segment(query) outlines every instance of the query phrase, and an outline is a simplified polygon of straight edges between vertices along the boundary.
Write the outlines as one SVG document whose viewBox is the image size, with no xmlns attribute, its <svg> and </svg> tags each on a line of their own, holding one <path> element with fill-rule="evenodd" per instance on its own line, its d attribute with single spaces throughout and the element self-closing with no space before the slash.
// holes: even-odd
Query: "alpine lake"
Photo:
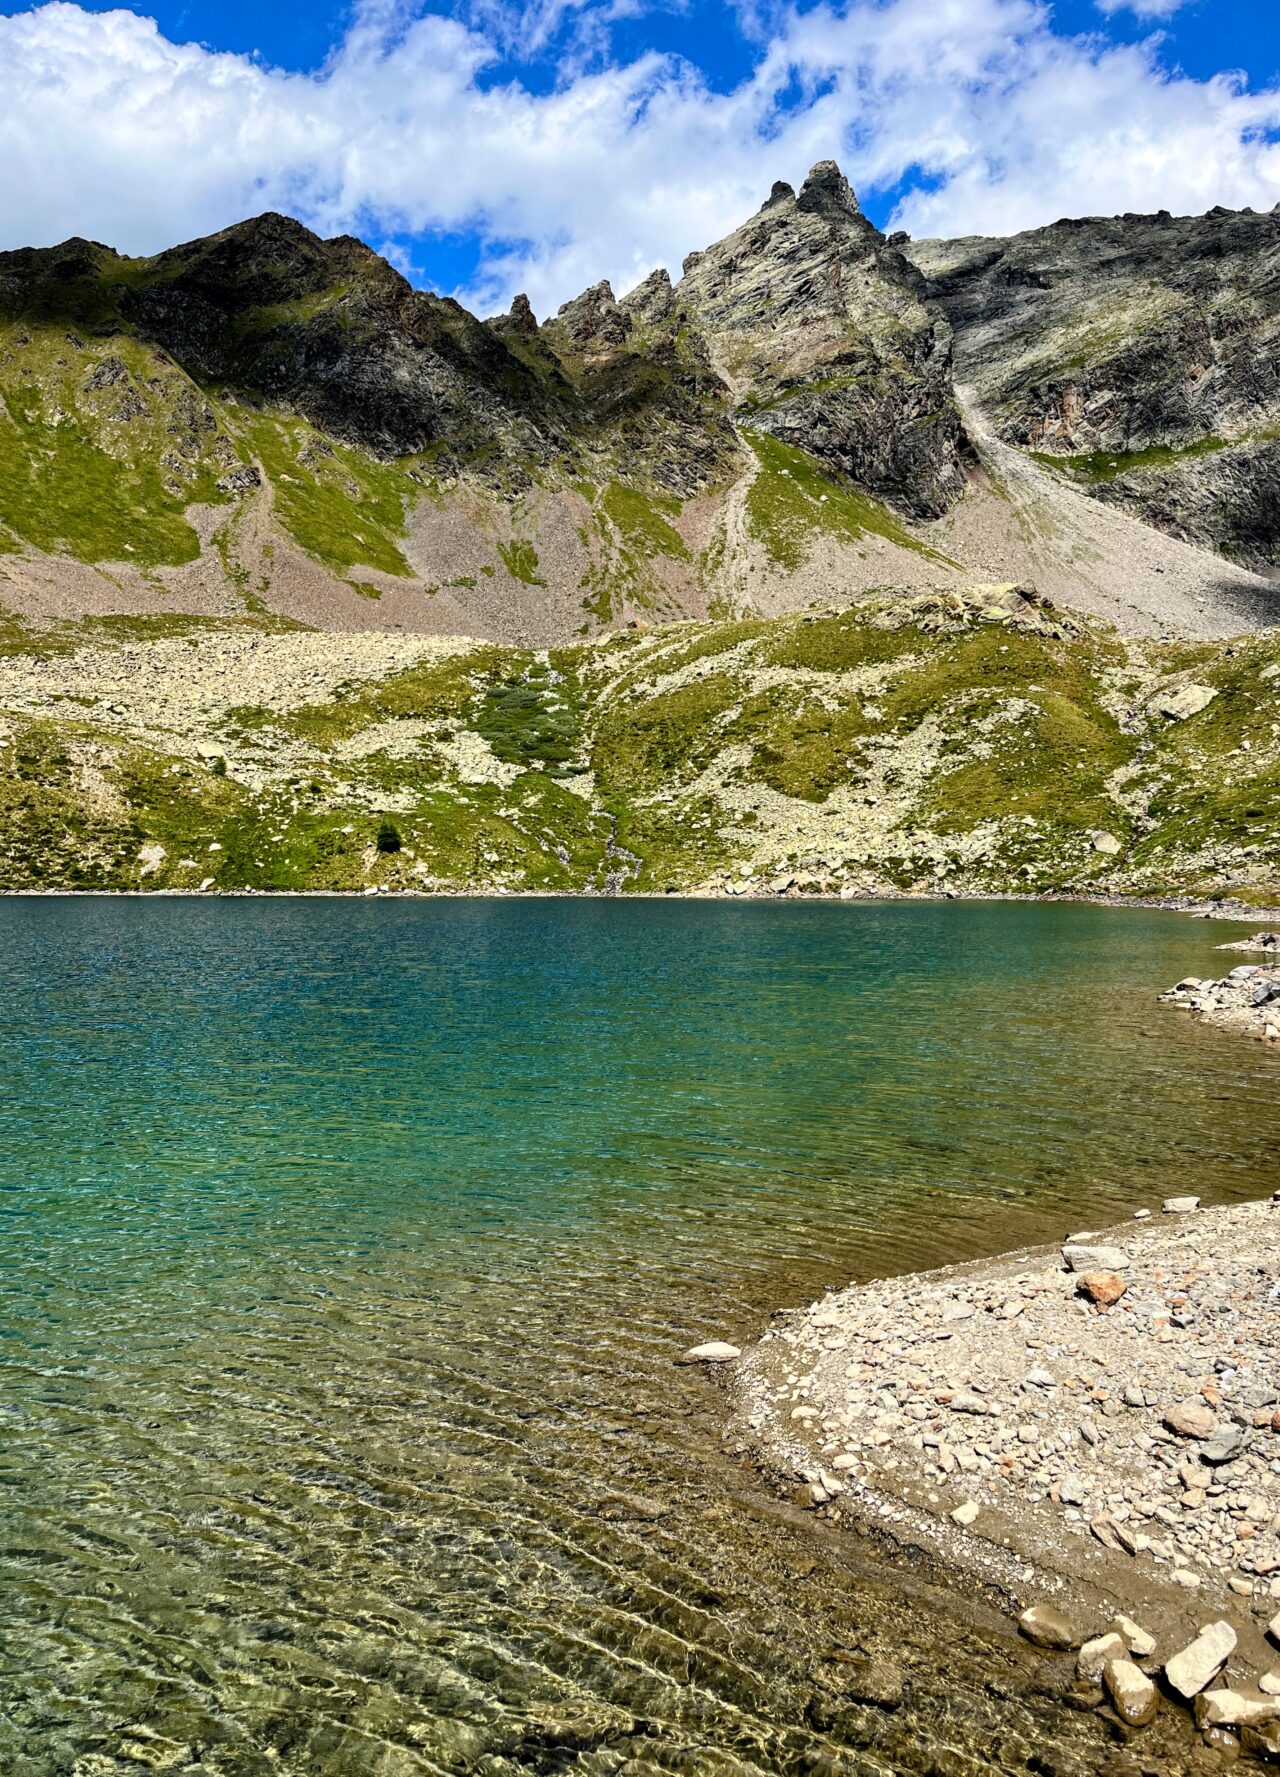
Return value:
<svg viewBox="0 0 1280 1777">
<path fill-rule="evenodd" d="M 827 1774 L 1094 1773 L 1116 1752 L 1104 1722 L 1070 1709 L 996 1611 L 795 1512 L 724 1447 L 733 1376 L 673 1364 L 703 1338 L 755 1339 L 775 1312 L 850 1281 L 952 1262 L 1119 1220 L 1177 1190 L 1220 1202 L 1270 1194 L 1280 1159 L 1280 1057 L 1154 1003 L 1182 975 L 1226 972 L 1214 948 L 1245 929 L 1168 913 L 1071 905 L 535 900 L 38 898 L 0 902 L 0 1771 L 7 1777 L 280 1777 Z M 847 1652 L 891 1655 L 909 1674 L 902 1707 L 819 1707 L 815 1671 Z"/>
</svg>

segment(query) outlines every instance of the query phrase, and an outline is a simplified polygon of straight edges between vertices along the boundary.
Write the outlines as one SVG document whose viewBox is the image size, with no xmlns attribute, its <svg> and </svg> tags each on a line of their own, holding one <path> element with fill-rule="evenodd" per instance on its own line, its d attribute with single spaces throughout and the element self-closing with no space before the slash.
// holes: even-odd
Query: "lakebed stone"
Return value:
<svg viewBox="0 0 1280 1777">
<path fill-rule="evenodd" d="M 1090 1684 L 1098 1684 L 1102 1682 L 1104 1672 L 1108 1664 L 1127 1658 L 1130 1651 L 1122 1637 L 1116 1631 L 1112 1631 L 1084 1643 L 1077 1656 L 1076 1671 L 1078 1679 Z"/>
<path fill-rule="evenodd" d="M 1059 1651 L 1066 1651 L 1080 1646 L 1080 1636 L 1075 1626 L 1065 1614 L 1051 1604 L 1039 1604 L 1026 1609 L 1019 1618 L 1018 1626 L 1024 1636 L 1038 1646 Z"/>
<path fill-rule="evenodd" d="M 1147 1725 L 1157 1713 L 1159 1700 L 1156 1684 L 1127 1656 L 1110 1660 L 1103 1669 L 1102 1678 L 1116 1712 L 1125 1724 L 1132 1727 Z"/>
<path fill-rule="evenodd" d="M 734 1361 L 742 1356 L 740 1348 L 723 1341 L 716 1340 L 707 1342 L 689 1349 L 675 1361 L 679 1364 L 720 1364 Z"/>
</svg>

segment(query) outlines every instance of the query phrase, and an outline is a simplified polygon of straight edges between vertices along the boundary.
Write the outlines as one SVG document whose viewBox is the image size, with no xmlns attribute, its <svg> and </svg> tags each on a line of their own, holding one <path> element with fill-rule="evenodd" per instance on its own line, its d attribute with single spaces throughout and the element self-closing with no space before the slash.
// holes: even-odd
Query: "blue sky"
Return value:
<svg viewBox="0 0 1280 1777">
<path fill-rule="evenodd" d="M 127 9 L 60 0 L 41 6 L 0 5 L 0 75 L 15 100 L 0 124 L 12 200 L 0 212 L 0 246 L 39 243 L 78 232 L 142 253 L 274 206 L 326 232 L 355 231 L 388 253 L 415 282 L 455 293 L 485 312 L 527 287 L 540 314 L 603 274 L 621 287 L 731 228 L 762 200 L 775 176 L 798 180 L 815 158 L 839 158 L 874 220 L 920 232 L 1004 232 L 1070 214 L 1274 203 L 1280 198 L 1280 23 L 1261 0 L 829 0 L 791 5 L 713 0 L 461 0 L 447 8 L 403 0 L 322 1 L 308 8 L 242 0 L 175 0 Z"/>
</svg>

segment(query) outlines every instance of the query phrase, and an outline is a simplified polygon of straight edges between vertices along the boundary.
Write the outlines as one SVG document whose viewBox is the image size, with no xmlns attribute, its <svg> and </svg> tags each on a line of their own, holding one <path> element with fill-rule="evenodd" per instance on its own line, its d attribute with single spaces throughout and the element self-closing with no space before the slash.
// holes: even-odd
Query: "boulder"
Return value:
<svg viewBox="0 0 1280 1777">
<path fill-rule="evenodd" d="M 1164 1424 L 1180 1436 L 1198 1439 L 1210 1439 L 1219 1427 L 1217 1417 L 1207 1405 L 1193 1400 L 1184 1400 L 1170 1408 L 1164 1415 Z"/>
<path fill-rule="evenodd" d="M 1202 684 L 1189 683 L 1161 693 L 1156 699 L 1155 708 L 1169 720 L 1183 721 L 1203 711 L 1218 695 L 1216 688 Z"/>
<path fill-rule="evenodd" d="M 1103 1680 L 1116 1712 L 1127 1725 L 1133 1727 L 1147 1725 L 1157 1713 L 1159 1699 L 1155 1683 L 1129 1658 L 1119 1658 L 1108 1662 L 1103 1671 Z"/>
<path fill-rule="evenodd" d="M 1019 1618 L 1018 1626 L 1021 1633 L 1036 1645 L 1058 1651 L 1064 1651 L 1079 1647 L 1081 1639 L 1071 1620 L 1055 1607 L 1047 1604 L 1041 1604 L 1026 1609 Z"/>
<path fill-rule="evenodd" d="M 1263 1763 L 1280 1764 L 1280 1723 L 1273 1722 L 1254 1727 L 1246 1726 L 1241 1729 L 1241 1743 L 1244 1750 Z"/>
<path fill-rule="evenodd" d="M 1215 1688 L 1198 1694 L 1195 1704 L 1196 1723 L 1202 1729 L 1218 1726 L 1232 1727 L 1255 1726 L 1280 1719 L 1280 1699 L 1257 1690 L 1236 1690 L 1228 1688 Z"/>
<path fill-rule="evenodd" d="M 1162 1204 L 1162 1213 L 1167 1214 L 1184 1214 L 1194 1212 L 1200 1208 L 1200 1198 L 1196 1196 L 1178 1196 L 1166 1199 Z"/>
<path fill-rule="evenodd" d="M 1126 1293 L 1127 1285 L 1123 1277 L 1113 1270 L 1089 1270 L 1078 1275 L 1077 1291 L 1103 1309 L 1114 1305 Z"/>
<path fill-rule="evenodd" d="M 1237 1426 L 1233 1424 L 1221 1427 L 1201 1448 L 1199 1453 L 1202 1461 L 1217 1466 L 1233 1461 L 1243 1452 L 1247 1441 L 1244 1432 Z"/>
<path fill-rule="evenodd" d="M 1129 1651 L 1122 1637 L 1113 1630 L 1087 1642 L 1079 1650 L 1076 1666 L 1077 1677 L 1083 1682 L 1096 1685 L 1101 1683 L 1106 1667 L 1112 1662 L 1126 1659 Z"/>
<path fill-rule="evenodd" d="M 1069 1244 L 1063 1247 L 1062 1256 L 1068 1270 L 1079 1273 L 1097 1270 L 1122 1271 L 1129 1268 L 1130 1260 L 1127 1253 L 1115 1246 L 1093 1246 Z"/>
<path fill-rule="evenodd" d="M 675 1361 L 679 1364 L 719 1364 L 732 1361 L 741 1357 L 741 1349 L 722 1341 L 710 1341 L 690 1349 Z"/>
<path fill-rule="evenodd" d="M 1139 1658 L 1148 1658 L 1154 1655 L 1157 1643 L 1155 1638 L 1132 1619 L 1122 1613 L 1113 1620 L 1112 1629 L 1122 1639 L 1129 1653 Z"/>
<path fill-rule="evenodd" d="M 1172 1689 L 1189 1701 L 1206 1688 L 1221 1670 L 1235 1649 L 1237 1641 L 1236 1633 L 1229 1623 L 1220 1620 L 1203 1628 L 1193 1642 L 1172 1657 L 1164 1666 L 1165 1676 Z"/>
</svg>

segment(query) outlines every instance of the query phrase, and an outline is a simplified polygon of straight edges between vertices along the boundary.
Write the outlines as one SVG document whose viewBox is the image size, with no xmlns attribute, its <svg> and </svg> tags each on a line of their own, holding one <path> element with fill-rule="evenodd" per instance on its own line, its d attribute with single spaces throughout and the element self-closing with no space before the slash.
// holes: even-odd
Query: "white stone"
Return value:
<svg viewBox="0 0 1280 1777">
<path fill-rule="evenodd" d="M 1130 1257 L 1124 1250 L 1114 1246 L 1088 1246 L 1069 1244 L 1062 1248 L 1063 1261 L 1071 1272 L 1086 1272 L 1092 1270 L 1122 1271 L 1130 1267 Z"/>
<path fill-rule="evenodd" d="M 1119 1613 L 1113 1621 L 1112 1627 L 1115 1633 L 1121 1637 L 1130 1653 L 1141 1658 L 1147 1658 L 1154 1654 L 1157 1643 L 1154 1637 L 1128 1616 Z"/>
<path fill-rule="evenodd" d="M 969 1500 L 964 1502 L 953 1510 L 950 1515 L 953 1521 L 962 1527 L 966 1528 L 973 1524 L 979 1514 L 980 1508 L 976 1502 Z"/>
<path fill-rule="evenodd" d="M 1076 1667 L 1077 1677 L 1083 1682 L 1097 1684 L 1101 1682 L 1105 1668 L 1111 1662 L 1124 1659 L 1129 1651 L 1122 1637 L 1113 1631 L 1083 1644 L 1079 1652 Z"/>
<path fill-rule="evenodd" d="M 1190 683 L 1161 693 L 1156 700 L 1156 709 L 1168 719 L 1180 721 L 1185 720 L 1203 711 L 1218 694 L 1216 688 L 1196 683 Z"/>
<path fill-rule="evenodd" d="M 1181 1196 L 1165 1199 L 1162 1204 L 1162 1214 L 1185 1214 L 1194 1212 L 1200 1208 L 1200 1198 L 1196 1196 Z"/>
<path fill-rule="evenodd" d="M 1255 1725 L 1280 1719 L 1280 1698 L 1259 1693 L 1240 1692 L 1227 1688 L 1218 1688 L 1201 1693 L 1196 1702 L 1196 1721 L 1201 1729 L 1218 1726 L 1224 1727 Z"/>
<path fill-rule="evenodd" d="M 723 1341 L 710 1341 L 687 1350 L 678 1361 L 687 1364 L 701 1363 L 712 1364 L 726 1363 L 741 1358 L 741 1349 Z"/>
<path fill-rule="evenodd" d="M 1204 1690 L 1225 1664 L 1235 1650 L 1237 1642 L 1236 1632 L 1229 1623 L 1220 1620 L 1203 1628 L 1195 1640 L 1165 1663 L 1164 1672 L 1170 1684 L 1184 1699 L 1189 1700 Z"/>
</svg>

